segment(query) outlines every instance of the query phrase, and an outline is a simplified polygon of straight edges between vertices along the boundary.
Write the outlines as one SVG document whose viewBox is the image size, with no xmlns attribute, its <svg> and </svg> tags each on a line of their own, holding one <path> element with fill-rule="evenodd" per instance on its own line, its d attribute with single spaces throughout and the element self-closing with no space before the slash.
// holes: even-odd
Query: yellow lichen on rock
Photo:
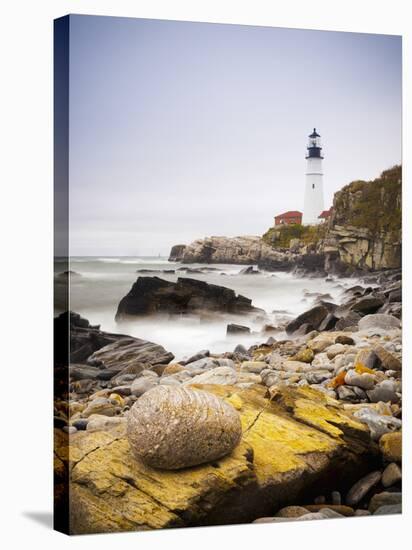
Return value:
<svg viewBox="0 0 412 550">
<path fill-rule="evenodd" d="M 71 472 L 70 494 L 71 502 L 71 532 L 75 533 L 137 530 L 251 520 L 255 514 L 266 514 L 276 507 L 283 505 L 309 485 L 326 475 L 336 460 L 345 462 L 345 472 L 357 467 L 360 457 L 368 455 L 370 448 L 364 437 L 364 427 L 345 413 L 336 401 L 310 388 L 281 387 L 271 401 L 266 397 L 267 389 L 257 385 L 244 390 L 228 386 L 216 386 L 201 388 L 226 400 L 237 408 L 241 418 L 243 434 L 241 442 L 231 454 L 215 462 L 175 471 L 154 469 L 136 460 L 129 446 L 124 424 L 112 427 L 105 431 L 75 433 L 70 439 L 58 435 L 56 453 L 60 470 L 62 461 Z M 349 432 L 356 444 L 342 437 Z"/>
</svg>

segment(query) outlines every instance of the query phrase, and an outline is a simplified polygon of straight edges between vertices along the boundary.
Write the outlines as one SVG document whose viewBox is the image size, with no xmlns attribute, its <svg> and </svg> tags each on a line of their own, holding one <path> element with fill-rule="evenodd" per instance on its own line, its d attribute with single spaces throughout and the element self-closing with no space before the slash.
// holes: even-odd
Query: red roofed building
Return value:
<svg viewBox="0 0 412 550">
<path fill-rule="evenodd" d="M 276 216 L 275 217 L 275 226 L 287 224 L 301 224 L 302 222 L 302 213 L 298 211 L 288 211 L 284 213 Z"/>
<path fill-rule="evenodd" d="M 317 217 L 320 219 L 324 221 L 328 220 L 332 213 L 332 208 L 333 210 L 332 206 L 329 210 L 325 210 L 321 212 L 321 214 Z"/>
</svg>

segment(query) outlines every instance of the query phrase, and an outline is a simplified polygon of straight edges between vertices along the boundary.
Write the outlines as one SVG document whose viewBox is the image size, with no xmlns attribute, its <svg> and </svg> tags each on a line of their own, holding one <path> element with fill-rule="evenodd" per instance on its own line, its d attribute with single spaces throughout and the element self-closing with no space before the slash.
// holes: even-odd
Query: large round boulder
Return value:
<svg viewBox="0 0 412 550">
<path fill-rule="evenodd" d="M 189 388 L 161 385 L 147 391 L 132 407 L 128 416 L 127 434 L 130 446 L 135 456 L 151 467 L 172 470 L 189 467 L 216 460 L 230 453 L 240 442 L 242 431 L 239 413 L 228 403 L 210 393 Z"/>
</svg>

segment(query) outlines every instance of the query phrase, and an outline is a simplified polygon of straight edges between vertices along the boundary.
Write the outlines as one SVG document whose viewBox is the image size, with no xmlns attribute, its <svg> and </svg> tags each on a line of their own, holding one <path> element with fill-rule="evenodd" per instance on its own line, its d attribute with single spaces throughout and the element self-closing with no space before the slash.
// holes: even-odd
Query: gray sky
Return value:
<svg viewBox="0 0 412 550">
<path fill-rule="evenodd" d="M 70 241 L 71 255 L 167 255 L 171 246 L 209 235 L 262 234 L 273 222 L 273 216 L 283 211 L 303 208 L 306 140 L 315 125 L 323 140 L 325 205 L 330 206 L 334 192 L 354 179 L 373 179 L 383 170 L 401 161 L 401 38 L 393 36 L 89 16 L 72 16 L 70 28 Z"/>
</svg>

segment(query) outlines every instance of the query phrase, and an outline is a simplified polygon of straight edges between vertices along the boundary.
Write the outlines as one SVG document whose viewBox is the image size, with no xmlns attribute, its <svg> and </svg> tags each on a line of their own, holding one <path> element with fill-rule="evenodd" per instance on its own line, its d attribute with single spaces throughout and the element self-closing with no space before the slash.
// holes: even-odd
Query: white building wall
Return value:
<svg viewBox="0 0 412 550">
<path fill-rule="evenodd" d="M 307 164 L 306 183 L 305 190 L 303 215 L 302 224 L 317 224 L 322 222 L 317 218 L 324 209 L 323 188 L 323 183 L 322 158 L 307 158 Z"/>
</svg>

